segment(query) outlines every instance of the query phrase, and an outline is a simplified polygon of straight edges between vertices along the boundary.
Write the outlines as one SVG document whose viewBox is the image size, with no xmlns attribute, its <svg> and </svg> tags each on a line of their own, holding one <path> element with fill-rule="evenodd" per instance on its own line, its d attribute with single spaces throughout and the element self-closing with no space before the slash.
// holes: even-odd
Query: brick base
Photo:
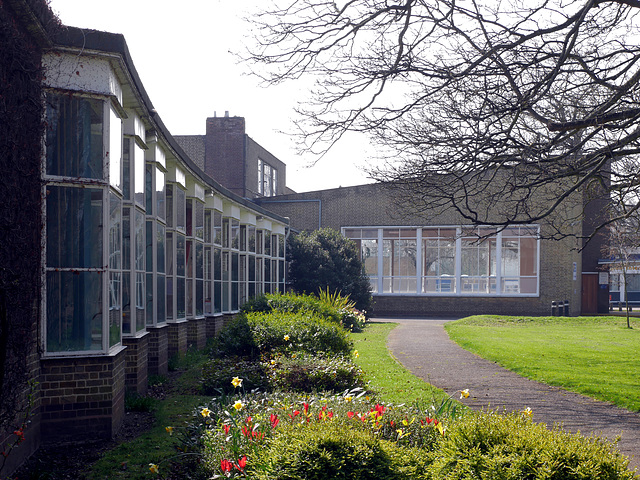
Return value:
<svg viewBox="0 0 640 480">
<path fill-rule="evenodd" d="M 150 335 L 146 332 L 141 335 L 136 337 L 123 337 L 123 345 L 127 347 L 126 353 L 125 384 L 127 391 L 136 393 L 140 395 L 146 394 L 148 385 L 148 367 L 149 345 Z"/>
<path fill-rule="evenodd" d="M 167 324 L 154 327 L 147 326 L 147 331 L 149 332 L 148 353 L 148 375 L 166 375 L 168 372 L 168 347 L 169 329 Z"/>
<path fill-rule="evenodd" d="M 108 355 L 77 357 L 43 358 L 41 362 L 41 431 L 43 442 L 51 443 L 113 437 L 120 427 L 124 414 L 125 370 L 125 348 L 121 348 Z"/>
<path fill-rule="evenodd" d="M 171 357 L 178 354 L 182 354 L 186 353 L 188 345 L 188 321 L 186 320 L 168 323 L 168 356 Z"/>
<path fill-rule="evenodd" d="M 205 318 L 198 318 L 194 319 L 189 319 L 188 323 L 187 332 L 187 338 L 188 348 L 195 348 L 199 350 L 205 348 L 207 339 L 207 324 Z"/>
</svg>

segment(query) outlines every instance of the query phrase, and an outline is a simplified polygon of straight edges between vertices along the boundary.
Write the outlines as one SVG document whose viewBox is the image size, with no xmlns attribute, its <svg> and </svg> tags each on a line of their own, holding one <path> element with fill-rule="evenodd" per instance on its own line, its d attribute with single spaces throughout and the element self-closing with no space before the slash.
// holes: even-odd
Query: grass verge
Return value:
<svg viewBox="0 0 640 480">
<path fill-rule="evenodd" d="M 440 404 L 447 396 L 445 392 L 432 386 L 415 376 L 400 364 L 389 352 L 386 345 L 388 334 L 398 325 L 393 323 L 385 323 L 369 322 L 363 332 L 351 334 L 354 341 L 354 346 L 359 354 L 355 361 L 365 373 L 366 378 L 370 383 L 370 388 L 375 391 L 382 401 L 397 404 L 411 404 L 417 402 L 421 404 L 436 405 Z"/>
<path fill-rule="evenodd" d="M 640 395 L 638 391 L 638 379 L 640 375 L 640 320 L 633 320 L 631 329 L 626 328 L 626 321 L 618 317 L 524 317 L 474 316 L 446 324 L 446 329 L 451 339 L 462 347 L 521 375 L 540 382 L 557 386 L 634 411 L 640 411 Z"/>
</svg>

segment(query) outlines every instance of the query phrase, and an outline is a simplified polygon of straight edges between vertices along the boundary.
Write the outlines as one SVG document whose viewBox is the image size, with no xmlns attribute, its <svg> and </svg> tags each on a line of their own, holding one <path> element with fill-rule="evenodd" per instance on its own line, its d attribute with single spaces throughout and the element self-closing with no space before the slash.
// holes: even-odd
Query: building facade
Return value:
<svg viewBox="0 0 640 480">
<path fill-rule="evenodd" d="M 33 274 L 33 303 L 25 316 L 26 332 L 30 341 L 23 352 L 2 352 L 4 358 L 28 357 L 21 371 L 32 387 L 23 384 L 14 396 L 19 402 L 0 426 L 0 442 L 4 448 L 16 439 L 14 432 L 27 409 L 29 422 L 25 435 L 31 445 L 14 450 L 0 475 L 4 476 L 41 443 L 113 437 L 123 420 L 125 391 L 146 393 L 148 375 L 167 373 L 168 359 L 192 346 L 202 348 L 250 296 L 285 290 L 285 262 L 288 221 L 217 182 L 219 164 L 212 164 L 209 175 L 188 156 L 163 125 L 147 95 L 121 35 L 66 27 L 51 35 L 42 26 L 43 17 L 33 13 L 36 4 L 49 13 L 44 1 L 18 0 L 0 3 L 4 23 L 22 25 L 21 34 L 27 39 L 37 33 L 43 37 L 34 68 L 43 74 L 33 79 L 43 106 L 36 112 L 37 127 L 26 142 L 39 147 L 31 158 L 34 177 L 28 182 L 21 179 L 20 191 L 29 191 L 34 199 L 28 233 L 33 236 L 32 254 L 26 256 Z M 17 178 L 21 178 L 21 158 L 12 156 Z M 8 326 L 2 330 L 4 340 L 15 333 Z M 22 237 L 7 237 L 8 242 L 20 243 Z M 3 361 L 0 366 L 16 368 Z"/>
<path fill-rule="evenodd" d="M 597 313 L 598 303 L 593 312 L 586 308 L 588 296 L 584 289 L 588 282 L 599 277 L 592 274 L 597 268 L 600 237 L 586 250 L 579 239 L 590 234 L 585 221 L 567 225 L 566 238 L 559 240 L 548 239 L 555 231 L 555 227 L 545 223 L 500 228 L 469 224 L 452 210 L 412 214 L 398 207 L 395 189 L 381 183 L 256 199 L 265 208 L 291 218 L 291 228 L 298 230 L 312 230 L 325 227 L 336 228 L 359 245 L 366 272 L 370 278 L 374 301 L 374 314 L 380 316 L 411 315 L 423 316 L 436 315 L 459 316 L 478 314 L 547 315 L 552 314 L 552 304 L 568 303 L 568 314 Z M 597 215 L 596 204 L 587 203 L 586 215 Z M 584 202 L 578 198 L 576 208 L 582 209 Z M 606 299 L 600 307 L 606 311 Z"/>
</svg>

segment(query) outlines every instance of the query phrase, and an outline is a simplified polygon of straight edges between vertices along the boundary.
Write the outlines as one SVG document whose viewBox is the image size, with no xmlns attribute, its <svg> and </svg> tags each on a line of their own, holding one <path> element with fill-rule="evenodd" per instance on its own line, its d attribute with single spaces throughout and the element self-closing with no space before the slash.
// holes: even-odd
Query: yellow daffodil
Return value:
<svg viewBox="0 0 640 480">
<path fill-rule="evenodd" d="M 211 412 L 211 411 L 206 407 L 201 410 L 201 415 L 204 417 L 209 417 Z"/>
<path fill-rule="evenodd" d="M 242 385 L 243 380 L 238 377 L 234 377 L 231 382 L 235 389 L 236 388 L 241 387 Z"/>
<path fill-rule="evenodd" d="M 533 413 L 530 407 L 526 407 L 522 412 L 525 416 L 532 417 Z"/>
<path fill-rule="evenodd" d="M 294 352 L 292 355 L 292 358 L 296 359 L 294 358 L 296 358 L 296 354 Z"/>
<path fill-rule="evenodd" d="M 346 402 L 351 402 L 352 400 L 352 396 L 346 396 L 345 399 Z"/>
<path fill-rule="evenodd" d="M 460 399 L 467 398 L 470 396 L 469 391 L 469 389 L 465 389 L 460 392 Z"/>
<path fill-rule="evenodd" d="M 155 463 L 150 463 L 149 466 L 149 471 L 152 473 L 157 474 L 159 473 L 159 469 L 158 465 L 154 464 Z"/>
<path fill-rule="evenodd" d="M 290 338 L 289 335 L 285 334 L 284 336 L 284 340 L 287 341 L 289 341 Z"/>
<path fill-rule="evenodd" d="M 172 435 L 174 427 L 170 426 L 166 426 L 168 427 L 165 427 L 166 432 L 170 434 L 168 435 Z"/>
<path fill-rule="evenodd" d="M 404 433 L 403 429 L 397 429 L 396 431 L 398 435 L 398 439 L 399 441 L 402 437 L 403 439 Z"/>
<path fill-rule="evenodd" d="M 359 357 L 359 353 L 358 350 L 355 350 L 354 353 L 355 358 L 358 358 Z"/>
<path fill-rule="evenodd" d="M 243 401 L 237 400 L 234 404 L 233 406 L 235 410 L 240 411 L 243 407 L 244 406 L 242 402 Z"/>
<path fill-rule="evenodd" d="M 444 435 L 444 428 L 441 422 L 436 425 L 437 430 L 441 433 L 440 434 Z"/>
<path fill-rule="evenodd" d="M 272 359 L 270 363 L 272 364 L 270 365 L 275 365 L 276 363 L 276 361 Z"/>
</svg>

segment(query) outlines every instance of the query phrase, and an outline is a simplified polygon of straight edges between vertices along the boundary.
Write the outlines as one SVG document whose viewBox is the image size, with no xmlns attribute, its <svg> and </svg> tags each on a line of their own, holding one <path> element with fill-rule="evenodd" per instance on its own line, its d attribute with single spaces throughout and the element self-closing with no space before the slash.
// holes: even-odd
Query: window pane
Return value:
<svg viewBox="0 0 640 480">
<path fill-rule="evenodd" d="M 114 187 L 120 189 L 122 188 L 122 175 L 121 171 L 122 163 L 122 121 L 116 114 L 112 107 L 110 110 L 110 123 L 109 140 L 110 148 L 108 154 L 110 184 Z"/>
<path fill-rule="evenodd" d="M 131 239 L 131 208 L 126 206 L 122 210 L 122 266 L 123 270 L 131 270 L 131 246 L 132 248 Z"/>
<path fill-rule="evenodd" d="M 135 210 L 135 270 L 141 272 L 145 270 L 145 215 L 138 210 Z"/>
<path fill-rule="evenodd" d="M 131 152 L 131 146 L 132 140 L 128 137 L 123 138 L 122 164 L 123 162 L 123 188 L 122 186 L 123 198 L 126 200 L 131 200 L 131 170 L 132 161 Z"/>
<path fill-rule="evenodd" d="M 120 299 L 121 289 L 121 272 L 111 272 L 109 275 L 110 278 L 109 283 L 109 346 L 112 347 L 120 342 L 121 330 L 121 323 L 122 315 Z"/>
<path fill-rule="evenodd" d="M 103 160 L 103 101 L 94 99 L 74 97 L 67 95 L 48 94 L 47 98 L 46 161 L 46 173 L 50 175 L 79 178 L 104 179 Z"/>
<path fill-rule="evenodd" d="M 155 180 L 156 186 L 156 210 L 155 215 L 159 217 L 160 219 L 165 220 L 166 215 L 165 208 L 165 196 L 166 192 L 165 177 L 165 173 L 156 167 L 156 176 Z"/>
<path fill-rule="evenodd" d="M 157 253 L 157 272 L 161 273 L 165 273 L 165 228 L 162 224 L 157 224 L 156 227 Z"/>
<path fill-rule="evenodd" d="M 134 157 L 133 159 L 134 181 L 133 180 L 134 188 L 134 196 L 135 202 L 142 206 L 145 206 L 145 167 L 144 150 L 139 147 L 135 142 L 131 141 L 133 144 L 133 153 Z"/>
<path fill-rule="evenodd" d="M 176 204 L 175 207 L 175 212 L 176 228 L 184 231 L 186 226 L 185 219 L 186 221 L 186 202 L 185 191 L 180 188 L 176 184 L 174 191 L 175 195 L 174 200 Z"/>
<path fill-rule="evenodd" d="M 122 282 L 122 331 L 123 335 L 130 335 L 134 333 L 135 325 L 135 319 L 131 313 L 131 276 L 130 272 L 123 273 Z"/>
<path fill-rule="evenodd" d="M 104 266 L 102 249 L 103 241 L 103 191 L 99 189 L 50 186 L 47 189 L 47 266 L 63 268 L 100 268 Z"/>
<path fill-rule="evenodd" d="M 166 303 L 165 280 L 165 275 L 157 275 L 157 300 L 158 298 L 157 307 L 157 313 L 158 323 L 164 323 L 166 316 Z"/>
<path fill-rule="evenodd" d="M 198 239 L 204 240 L 204 206 L 201 202 L 195 201 L 195 237 L 200 238 Z"/>
<path fill-rule="evenodd" d="M 122 245 L 121 240 L 122 236 L 121 229 L 121 217 L 122 219 L 121 201 L 119 197 L 112 193 L 109 194 L 110 201 L 109 230 L 109 268 L 112 270 L 120 270 L 122 267 Z"/>
<path fill-rule="evenodd" d="M 141 272 L 136 272 L 135 276 L 136 280 L 136 330 L 140 331 L 144 329 L 146 320 L 145 315 L 145 273 Z"/>
<path fill-rule="evenodd" d="M 47 317 L 46 321 L 47 337 L 47 352 L 102 350 L 102 280 L 105 274 L 98 272 L 47 272 Z"/>
</svg>

